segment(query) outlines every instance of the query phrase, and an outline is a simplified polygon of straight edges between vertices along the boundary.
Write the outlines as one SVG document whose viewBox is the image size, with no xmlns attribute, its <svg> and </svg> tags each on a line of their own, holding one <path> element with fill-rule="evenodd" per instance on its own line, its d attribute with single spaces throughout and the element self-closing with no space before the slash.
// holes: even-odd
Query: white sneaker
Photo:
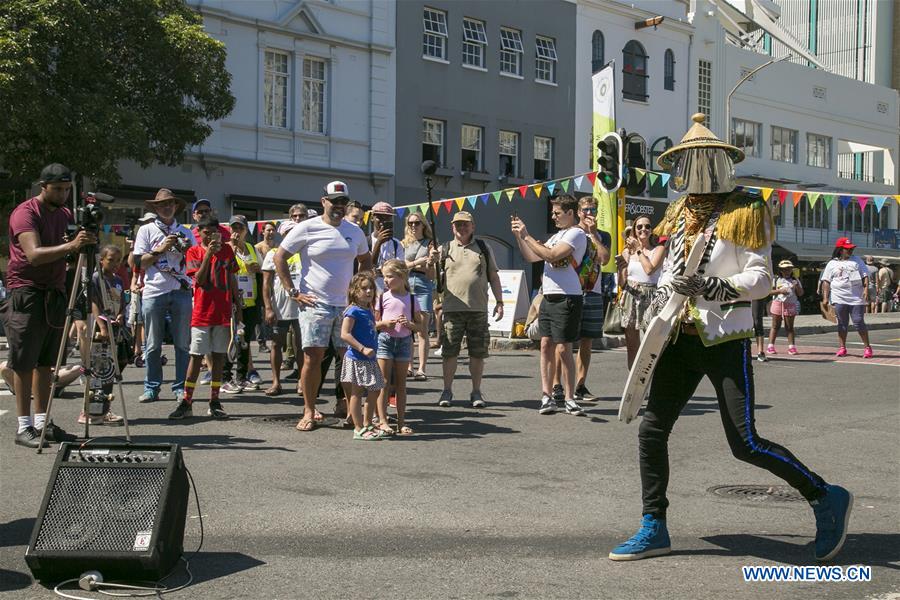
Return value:
<svg viewBox="0 0 900 600">
<path fill-rule="evenodd" d="M 539 414 L 551 414 L 555 413 L 557 409 L 555 401 L 553 401 L 551 397 L 546 394 L 542 394 L 540 407 L 539 410 Z"/>
<path fill-rule="evenodd" d="M 442 356 L 442 347 L 439 347 L 433 351 L 433 356 L 440 357 Z"/>
<path fill-rule="evenodd" d="M 585 413 L 581 406 L 573 399 L 569 399 L 565 401 L 565 411 L 569 414 L 576 416 L 583 416 Z"/>
</svg>

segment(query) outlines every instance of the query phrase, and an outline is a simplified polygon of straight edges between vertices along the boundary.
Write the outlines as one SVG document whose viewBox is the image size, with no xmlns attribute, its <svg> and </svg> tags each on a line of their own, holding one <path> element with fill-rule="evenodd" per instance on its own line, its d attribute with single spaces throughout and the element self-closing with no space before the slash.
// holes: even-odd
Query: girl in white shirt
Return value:
<svg viewBox="0 0 900 600">
<path fill-rule="evenodd" d="M 782 260 L 778 265 L 779 274 L 775 278 L 773 284 L 773 299 L 769 308 L 772 319 L 772 323 L 767 350 L 767 354 L 776 354 L 775 342 L 783 320 L 788 341 L 788 353 L 794 355 L 798 354 L 795 344 L 794 321 L 795 317 L 799 312 L 799 298 L 804 293 L 802 285 L 799 280 L 792 275 L 793 265 L 790 260 Z"/>
</svg>

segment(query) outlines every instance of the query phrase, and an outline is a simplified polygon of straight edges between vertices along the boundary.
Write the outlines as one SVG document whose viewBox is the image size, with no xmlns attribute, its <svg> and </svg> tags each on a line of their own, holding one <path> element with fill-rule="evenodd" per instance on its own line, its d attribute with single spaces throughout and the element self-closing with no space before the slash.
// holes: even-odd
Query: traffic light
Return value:
<svg viewBox="0 0 900 600">
<path fill-rule="evenodd" d="M 598 162 L 598 181 L 602 190 L 608 193 L 615 192 L 622 184 L 623 146 L 622 140 L 618 133 L 609 132 L 596 144 L 599 151 Z"/>
</svg>

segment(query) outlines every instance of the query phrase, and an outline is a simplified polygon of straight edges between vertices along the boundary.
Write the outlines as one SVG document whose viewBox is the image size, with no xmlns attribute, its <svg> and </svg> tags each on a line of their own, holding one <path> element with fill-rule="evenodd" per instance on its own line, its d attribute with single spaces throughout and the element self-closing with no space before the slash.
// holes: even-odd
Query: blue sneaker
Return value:
<svg viewBox="0 0 900 600">
<path fill-rule="evenodd" d="M 810 503 L 814 511 L 816 521 L 815 556 L 816 560 L 823 561 L 829 560 L 836 556 L 845 542 L 849 518 L 853 503 L 853 495 L 847 490 L 842 487 L 834 485 L 826 485 L 826 495 Z"/>
<path fill-rule="evenodd" d="M 671 544 L 665 521 L 648 514 L 643 516 L 640 529 L 633 537 L 616 547 L 609 555 L 609 559 L 616 561 L 629 561 L 663 555 L 671 553 Z"/>
</svg>

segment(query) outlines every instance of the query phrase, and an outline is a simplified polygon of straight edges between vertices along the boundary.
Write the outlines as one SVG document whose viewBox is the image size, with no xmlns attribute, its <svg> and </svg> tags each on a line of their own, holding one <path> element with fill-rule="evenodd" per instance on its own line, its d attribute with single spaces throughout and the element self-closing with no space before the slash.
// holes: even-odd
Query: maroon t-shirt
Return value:
<svg viewBox="0 0 900 600">
<path fill-rule="evenodd" d="M 7 288 L 32 287 L 40 289 L 58 289 L 65 292 L 65 259 L 61 258 L 53 262 L 38 266 L 30 265 L 17 237 L 24 232 L 33 231 L 37 233 L 42 247 L 60 246 L 64 241 L 67 226 L 72 220 L 72 215 L 69 209 L 64 207 L 51 211 L 35 197 L 15 207 L 9 218 L 9 251 L 10 255 L 7 278 Z"/>
</svg>

